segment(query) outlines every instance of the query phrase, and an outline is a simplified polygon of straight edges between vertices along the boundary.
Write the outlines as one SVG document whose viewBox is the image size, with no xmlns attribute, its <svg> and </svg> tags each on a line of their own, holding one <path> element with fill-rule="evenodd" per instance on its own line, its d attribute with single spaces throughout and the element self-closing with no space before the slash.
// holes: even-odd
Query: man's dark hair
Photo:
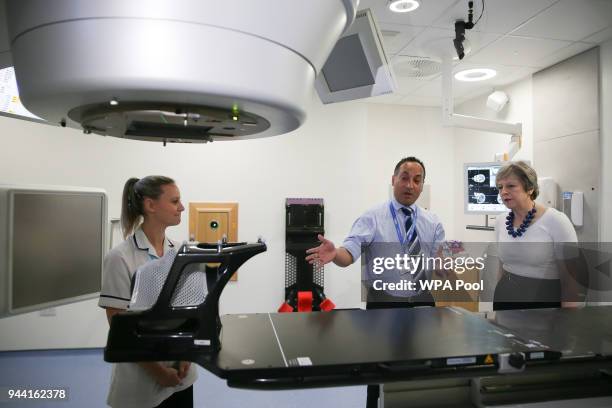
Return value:
<svg viewBox="0 0 612 408">
<path fill-rule="evenodd" d="M 413 156 L 409 156 L 404 158 L 399 161 L 395 167 L 394 171 L 394 175 L 397 176 L 399 172 L 400 167 L 405 163 L 408 162 L 412 162 L 417 163 L 422 167 L 423 171 L 423 179 L 425 179 L 426 172 L 425 167 L 422 161 L 419 159 Z"/>
</svg>

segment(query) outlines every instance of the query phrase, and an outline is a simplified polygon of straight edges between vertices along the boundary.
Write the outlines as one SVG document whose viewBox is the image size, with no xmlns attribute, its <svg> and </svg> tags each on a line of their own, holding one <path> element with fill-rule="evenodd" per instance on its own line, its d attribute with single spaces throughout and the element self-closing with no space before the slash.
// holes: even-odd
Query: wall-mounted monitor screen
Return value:
<svg viewBox="0 0 612 408">
<path fill-rule="evenodd" d="M 382 36 L 369 9 L 357 11 L 354 22 L 337 42 L 326 62 L 317 77 L 315 87 L 322 102 L 326 104 L 352 100 L 393 93 L 396 87 L 393 71 L 389 60 L 384 50 Z"/>
<path fill-rule="evenodd" d="M 103 191 L 92 189 L 0 186 L 0 282 L 0 316 L 34 311 L 98 296 L 101 286 L 102 264 L 105 253 L 107 228 L 106 195 Z"/>
<path fill-rule="evenodd" d="M 503 204 L 496 186 L 496 177 L 499 170 L 507 163 L 503 162 L 488 162 L 486 163 L 469 163 L 464 165 L 464 176 L 465 190 L 464 194 L 465 210 L 465 214 L 499 214 L 507 211 L 507 207 Z"/>
</svg>

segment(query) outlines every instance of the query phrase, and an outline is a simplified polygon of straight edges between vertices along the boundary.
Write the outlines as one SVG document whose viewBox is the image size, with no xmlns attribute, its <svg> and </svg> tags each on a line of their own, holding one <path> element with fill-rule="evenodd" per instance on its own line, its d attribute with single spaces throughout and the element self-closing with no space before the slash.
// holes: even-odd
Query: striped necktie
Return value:
<svg viewBox="0 0 612 408">
<path fill-rule="evenodd" d="M 418 256 L 421 252 L 421 248 L 416 229 L 416 225 L 409 237 L 408 235 L 412 227 L 414 221 L 413 216 L 413 211 L 409 208 L 403 207 L 399 209 L 405 214 L 406 218 L 405 224 L 406 238 L 405 246 L 408 250 L 408 254 L 412 256 Z M 416 270 L 413 275 L 416 278 L 420 271 L 422 271 L 422 265 L 417 272 Z"/>
<path fill-rule="evenodd" d="M 417 234 L 416 229 L 415 227 L 410 236 L 408 236 L 408 234 L 413 224 L 412 210 L 409 208 L 403 207 L 399 209 L 404 213 L 405 217 L 406 215 L 405 227 L 407 243 L 408 245 L 412 244 L 416 239 L 417 241 Z"/>
</svg>

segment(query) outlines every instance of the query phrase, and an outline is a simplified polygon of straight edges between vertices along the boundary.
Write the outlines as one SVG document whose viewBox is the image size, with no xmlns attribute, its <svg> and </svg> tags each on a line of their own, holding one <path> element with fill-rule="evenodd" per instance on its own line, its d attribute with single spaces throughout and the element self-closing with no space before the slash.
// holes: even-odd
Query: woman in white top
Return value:
<svg viewBox="0 0 612 408">
<path fill-rule="evenodd" d="M 536 171 L 524 162 L 515 162 L 503 167 L 496 175 L 496 182 L 501 199 L 510 211 L 504 216 L 498 217 L 496 227 L 498 255 L 502 265 L 502 275 L 495 289 L 494 302 L 494 310 L 560 307 L 574 306 L 581 296 L 577 288 L 576 275 L 579 256 L 576 233 L 572 224 L 566 215 L 553 208 L 548 208 L 534 201 L 539 193 Z"/>
<path fill-rule="evenodd" d="M 173 179 L 161 176 L 149 176 L 141 179 L 131 178 L 126 182 L 123 191 L 121 221 L 125 240 L 110 251 L 104 261 L 104 278 L 99 303 L 105 309 L 109 324 L 114 314 L 127 309 L 131 295 L 131 280 L 137 268 L 153 259 L 161 258 L 170 248 L 177 246 L 165 234 L 166 227 L 180 224 L 183 206 L 180 200 L 180 192 Z M 188 362 L 147 362 L 114 364 L 107 403 L 112 407 L 193 407 L 193 384 L 197 378 L 196 367 Z"/>
</svg>

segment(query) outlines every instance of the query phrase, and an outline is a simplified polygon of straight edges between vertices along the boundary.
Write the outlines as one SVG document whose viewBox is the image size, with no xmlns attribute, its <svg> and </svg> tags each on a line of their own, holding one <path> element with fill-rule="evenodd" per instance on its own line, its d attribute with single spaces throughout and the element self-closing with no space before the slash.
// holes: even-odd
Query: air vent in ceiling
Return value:
<svg viewBox="0 0 612 408">
<path fill-rule="evenodd" d="M 429 57 L 413 56 L 399 56 L 394 64 L 394 70 L 397 76 L 402 77 L 425 78 L 437 74 L 441 72 L 442 65 L 440 61 Z"/>
</svg>

